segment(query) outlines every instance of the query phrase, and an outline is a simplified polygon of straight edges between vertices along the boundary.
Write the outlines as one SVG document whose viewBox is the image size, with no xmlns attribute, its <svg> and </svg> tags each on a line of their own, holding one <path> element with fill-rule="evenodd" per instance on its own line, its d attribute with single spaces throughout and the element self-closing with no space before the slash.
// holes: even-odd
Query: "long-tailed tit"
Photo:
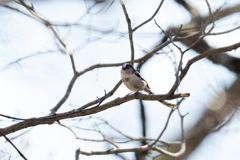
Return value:
<svg viewBox="0 0 240 160">
<path fill-rule="evenodd" d="M 151 90 L 148 84 L 145 79 L 143 79 L 139 73 L 135 70 L 131 64 L 125 63 L 122 65 L 121 74 L 122 80 L 126 87 L 132 91 L 135 92 L 142 91 L 142 90 L 150 94 L 154 94 Z M 163 100 L 164 101 L 158 101 L 161 103 L 170 108 L 174 109 L 176 109 L 170 106 L 175 106 L 177 105 L 173 104 L 167 102 Z"/>
</svg>

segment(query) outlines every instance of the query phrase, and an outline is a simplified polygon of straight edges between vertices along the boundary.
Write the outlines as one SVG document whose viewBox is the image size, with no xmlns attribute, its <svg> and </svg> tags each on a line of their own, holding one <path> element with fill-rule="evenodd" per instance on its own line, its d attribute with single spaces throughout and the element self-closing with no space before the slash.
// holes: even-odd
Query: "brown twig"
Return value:
<svg viewBox="0 0 240 160">
<path fill-rule="evenodd" d="M 0 116 L 11 119 L 16 120 L 27 120 L 29 119 L 19 118 L 15 117 L 2 114 L 0 114 Z"/>
<path fill-rule="evenodd" d="M 162 0 L 159 5 L 158 7 L 152 16 L 148 19 L 134 28 L 132 31 L 134 32 L 135 31 L 139 28 L 151 21 L 157 14 L 159 11 L 164 1 L 165 0 Z"/>
<path fill-rule="evenodd" d="M 160 134 L 157 138 L 150 146 L 154 146 L 159 140 L 167 128 L 168 125 L 172 114 L 174 111 L 175 110 L 171 110 L 169 114 L 168 118 L 164 127 Z M 177 104 L 177 106 L 181 106 L 180 105 L 184 99 L 183 97 Z"/>
<path fill-rule="evenodd" d="M 55 114 L 57 111 L 68 98 L 70 94 L 72 89 L 75 82 L 79 76 L 76 74 L 72 77 L 72 78 L 68 86 L 67 90 L 65 94 L 62 98 L 57 104 L 55 107 L 50 110 L 51 112 L 51 114 Z"/>
<path fill-rule="evenodd" d="M 19 2 L 15 0 L 15 2 L 25 7 L 32 15 L 38 19 L 48 27 L 52 31 L 54 35 L 58 40 L 61 45 L 65 48 L 66 52 L 70 57 L 71 62 L 74 75 L 70 83 L 69 84 L 67 91 L 64 96 L 52 110 L 51 108 L 51 114 L 54 114 L 61 106 L 67 99 L 69 96 L 74 83 L 78 77 L 78 73 L 77 73 L 74 61 L 72 54 L 72 52 L 69 48 L 62 40 L 58 34 L 55 30 L 51 23 L 42 17 L 38 14 L 36 12 L 32 3 L 31 6 L 27 5 L 24 1 L 25 0 L 19 0 Z"/>
<path fill-rule="evenodd" d="M 184 51 L 182 52 L 185 53 L 189 50 L 191 49 L 197 44 L 205 37 L 210 34 L 213 29 L 214 29 L 215 25 L 215 20 L 212 12 L 211 7 L 208 1 L 209 0 L 205 0 L 205 1 L 207 4 L 209 12 L 209 18 L 206 23 L 204 27 L 202 29 L 205 33 L 205 30 L 208 24 L 208 20 L 211 21 L 212 19 L 212 25 L 209 31 L 202 36 L 192 44 Z"/>
<path fill-rule="evenodd" d="M 159 138 L 155 138 L 157 139 L 149 146 L 154 146 L 159 140 L 167 128 L 168 125 L 172 114 L 174 111 L 175 110 L 171 110 L 168 116 L 168 118 L 165 125 L 163 129 L 158 137 Z"/>
<path fill-rule="evenodd" d="M 212 30 L 213 30 L 215 26 L 215 22 L 213 14 L 211 10 L 211 7 L 208 1 L 209 0 L 205 0 L 207 4 L 209 11 L 209 20 L 211 16 L 212 22 L 212 26 L 209 31 L 199 38 L 185 50 L 184 51 L 180 50 L 181 52 L 181 56 L 180 63 L 178 69 L 178 73 L 180 70 L 181 67 L 182 69 L 182 60 L 184 53 L 185 53 L 195 46 L 196 45 L 205 37 L 209 34 L 210 34 Z M 173 94 L 176 90 L 180 84 L 180 82 L 183 80 L 179 77 L 181 76 L 176 75 L 177 77 L 177 78 L 175 82 L 172 87 L 168 93 L 171 94 Z M 202 28 L 202 30 L 203 32 L 206 28 L 208 23 L 209 23 L 207 19 L 206 25 Z"/>
<path fill-rule="evenodd" d="M 123 9 L 125 16 L 128 26 L 129 39 L 130 43 L 131 53 L 131 62 L 132 66 L 134 62 L 134 49 L 133 36 L 133 32 L 131 24 L 131 21 L 128 15 L 124 2 L 121 0 L 119 0 Z"/>
<path fill-rule="evenodd" d="M 174 40 L 177 38 L 181 31 L 182 25 L 181 25 L 177 34 L 174 38 L 175 39 L 170 38 L 172 37 L 168 35 L 161 27 L 156 21 L 155 19 L 154 21 L 155 23 L 162 31 L 170 40 L 173 45 L 179 50 L 181 55 L 180 58 L 178 68 L 175 74 L 176 79 L 174 85 L 174 86 L 178 87 L 180 84 L 179 74 L 182 67 L 183 61 L 183 56 L 184 54 L 182 50 L 179 46 L 174 43 Z M 171 92 L 169 92 L 169 94 L 174 94 Z"/>
<path fill-rule="evenodd" d="M 239 26 L 237 27 L 236 27 L 232 29 L 226 31 L 213 33 L 209 33 L 209 35 L 215 35 L 213 36 L 218 35 L 225 34 L 235 31 L 235 30 L 240 29 L 240 26 Z"/>
<path fill-rule="evenodd" d="M 105 98 L 106 99 L 112 96 L 114 93 L 122 83 L 122 80 L 119 80 L 119 81 L 114 87 L 112 90 L 102 97 L 98 98 L 101 99 Z M 97 100 L 93 100 L 95 101 L 90 102 L 83 106 L 79 108 L 78 109 L 78 110 L 82 110 L 89 107 L 90 106 L 94 105 L 95 104 L 99 103 L 99 101 Z"/>
</svg>

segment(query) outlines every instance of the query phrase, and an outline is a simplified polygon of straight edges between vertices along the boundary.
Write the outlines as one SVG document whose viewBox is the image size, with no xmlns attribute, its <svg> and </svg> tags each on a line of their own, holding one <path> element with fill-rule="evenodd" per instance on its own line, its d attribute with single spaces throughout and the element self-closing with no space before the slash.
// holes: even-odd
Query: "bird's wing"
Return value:
<svg viewBox="0 0 240 160">
<path fill-rule="evenodd" d="M 145 81 L 148 88 L 151 89 L 148 84 L 146 80 L 145 80 L 137 71 L 133 73 L 142 80 Z"/>
</svg>

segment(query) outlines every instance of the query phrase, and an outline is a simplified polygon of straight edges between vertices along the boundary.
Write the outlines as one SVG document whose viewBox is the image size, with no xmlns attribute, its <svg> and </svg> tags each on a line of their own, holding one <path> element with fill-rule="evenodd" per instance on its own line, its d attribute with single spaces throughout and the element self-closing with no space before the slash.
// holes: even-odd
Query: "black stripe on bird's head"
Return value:
<svg viewBox="0 0 240 160">
<path fill-rule="evenodd" d="M 132 68 L 134 67 L 132 65 L 128 63 L 124 63 L 122 66 L 122 69 L 125 70 Z"/>
</svg>

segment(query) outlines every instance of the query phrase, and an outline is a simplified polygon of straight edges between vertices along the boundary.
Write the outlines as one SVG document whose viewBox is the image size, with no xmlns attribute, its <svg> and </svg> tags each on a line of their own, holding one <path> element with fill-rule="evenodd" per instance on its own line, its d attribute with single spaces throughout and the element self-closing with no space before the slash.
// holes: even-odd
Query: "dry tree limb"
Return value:
<svg viewBox="0 0 240 160">
<path fill-rule="evenodd" d="M 50 116 L 42 117 L 36 119 L 32 119 L 18 123 L 14 125 L 5 128 L 1 128 L 4 134 L 8 134 L 31 126 L 35 126 L 39 124 L 44 124 L 49 123 L 52 121 L 54 121 L 62 119 L 71 118 L 79 116 L 83 116 L 99 112 L 117 105 L 119 105 L 130 100 L 137 98 L 145 100 L 151 100 L 149 99 L 156 100 L 168 100 L 165 98 L 169 97 L 169 99 L 174 98 L 178 98 L 176 97 L 171 97 L 170 95 L 166 95 L 159 97 L 158 96 L 160 95 L 144 95 L 140 93 L 135 98 L 135 95 L 131 95 L 127 97 L 119 98 L 107 103 L 100 106 L 99 107 L 92 110 L 81 110 L 75 111 L 75 110 L 64 113 L 59 114 Z M 214 49 L 207 51 L 201 55 L 195 57 L 189 60 L 187 64 L 179 76 L 181 81 L 184 78 L 188 71 L 191 65 L 199 60 L 208 56 L 211 55 L 223 52 L 231 51 L 240 47 L 240 43 L 237 43 L 229 46 L 216 49 Z"/>
<path fill-rule="evenodd" d="M 65 48 L 66 52 L 66 54 L 68 54 L 70 58 L 74 75 L 71 81 L 68 86 L 68 88 L 64 96 L 63 97 L 53 109 L 51 109 L 51 114 L 54 114 L 61 106 L 66 100 L 70 94 L 71 90 L 73 86 L 73 85 L 78 77 L 78 72 L 76 70 L 74 59 L 72 54 L 72 50 L 68 48 L 71 48 L 65 44 L 62 40 L 58 34 L 55 30 L 52 24 L 48 21 L 42 17 L 38 14 L 36 12 L 32 3 L 31 6 L 27 5 L 24 1 L 25 0 L 19 0 L 19 2 L 15 0 L 15 2 L 21 5 L 26 8 L 29 12 L 30 13 L 35 17 L 40 20 L 40 22 L 44 23 L 53 33 L 54 35 L 58 40 L 61 45 Z"/>
<path fill-rule="evenodd" d="M 90 117 L 86 119 L 90 119 L 93 118 L 101 121 L 104 123 L 99 123 L 98 126 L 102 125 L 106 125 L 108 126 L 114 131 L 118 133 L 122 136 L 126 138 L 128 140 L 125 140 L 117 141 L 112 138 L 110 139 L 115 143 L 120 144 L 127 143 L 135 141 L 155 141 L 156 139 L 144 137 L 136 138 L 130 136 L 124 133 L 112 125 L 107 121 L 99 117 L 92 116 L 88 116 Z M 77 139 L 86 141 L 99 142 L 106 142 L 106 141 L 98 139 L 83 138 L 79 137 L 76 133 L 72 128 L 73 127 L 77 129 L 88 131 L 94 132 L 98 132 L 99 134 L 99 131 L 95 129 L 82 128 L 77 126 L 72 126 L 72 127 L 64 125 L 64 124 L 58 122 L 56 123 L 63 127 L 64 127 L 71 131 L 76 138 Z M 180 141 L 170 142 L 159 140 L 157 141 L 159 142 L 166 145 L 181 144 L 181 142 Z M 83 120 L 82 118 L 81 120 Z"/>
<path fill-rule="evenodd" d="M 159 139 L 160 137 L 159 137 L 150 145 L 144 145 L 139 147 L 131 148 L 113 148 L 106 151 L 86 151 L 79 149 L 75 152 L 77 153 L 87 155 L 104 155 L 115 154 L 127 152 L 141 152 L 153 150 L 157 151 L 165 155 L 172 157 L 178 157 L 182 155 L 185 151 L 186 150 L 186 146 L 184 137 L 184 133 L 183 120 L 186 115 L 182 116 L 181 117 L 181 123 L 182 139 L 181 146 L 180 150 L 176 153 L 173 153 L 165 150 L 155 145 Z M 165 129 L 161 132 L 160 136 L 161 136 L 164 131 L 165 131 L 166 127 L 167 126 L 172 113 L 175 111 L 173 110 L 172 109 L 169 115 L 168 119 L 166 123 Z M 180 104 L 182 101 L 182 100 L 178 103 Z"/>
<path fill-rule="evenodd" d="M 54 121 L 58 121 L 63 119 L 72 118 L 76 117 L 89 115 L 100 112 L 102 111 L 116 106 L 135 99 L 150 100 L 169 100 L 177 98 L 185 97 L 189 97 L 190 94 L 188 93 L 172 95 L 148 95 L 140 93 L 136 94 L 138 95 L 131 95 L 119 98 L 116 98 L 116 99 L 99 106 L 99 107 L 91 109 L 79 110 L 74 110 L 67 112 L 41 117 L 35 118 L 31 118 L 18 123 L 5 128 L 0 128 L 5 135 L 9 134 L 22 129 L 41 124 L 49 124 L 53 122 Z"/>
<path fill-rule="evenodd" d="M 185 53 L 191 49 L 195 46 L 202 40 L 203 40 L 203 38 L 210 34 L 212 30 L 213 30 L 215 26 L 215 22 L 214 17 L 212 12 L 211 7 L 208 1 L 209 0 L 205 0 L 207 4 L 209 12 L 209 18 L 207 21 L 205 25 L 204 27 L 200 30 L 204 32 L 203 36 L 202 36 L 199 38 L 193 43 L 185 50 L 183 52 L 176 44 L 175 46 L 180 50 L 181 54 L 180 63 L 179 61 L 178 73 L 182 67 L 182 60 L 184 53 Z M 180 84 L 180 83 L 182 80 L 179 75 L 179 73 L 177 74 L 176 72 L 176 78 L 175 82 L 169 92 L 169 94 L 173 94 L 176 90 Z M 208 32 L 206 33 L 205 34 L 205 30 L 209 22 L 208 21 L 212 21 L 212 25 Z M 159 27 L 161 28 L 160 25 Z M 173 41 L 172 42 L 174 45 Z M 164 33 L 166 33 L 165 31 Z"/>
<path fill-rule="evenodd" d="M 133 32 L 131 24 L 131 19 L 129 17 L 124 3 L 123 0 L 119 0 L 123 9 L 127 23 L 128 27 L 129 39 L 130 43 L 131 55 L 131 63 L 133 66 L 134 62 L 134 49 L 133 36 Z"/>
<path fill-rule="evenodd" d="M 133 32 L 136 31 L 136 30 L 149 22 L 156 16 L 160 9 L 164 1 L 165 0 L 162 0 L 159 5 L 158 7 L 152 16 L 148 19 L 134 28 L 135 29 L 132 29 Z"/>
</svg>

